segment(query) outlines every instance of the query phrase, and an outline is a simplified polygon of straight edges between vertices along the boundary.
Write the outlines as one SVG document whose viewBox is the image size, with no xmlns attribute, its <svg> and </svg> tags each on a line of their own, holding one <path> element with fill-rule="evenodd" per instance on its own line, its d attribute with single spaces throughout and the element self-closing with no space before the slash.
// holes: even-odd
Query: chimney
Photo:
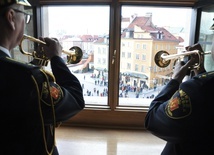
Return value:
<svg viewBox="0 0 214 155">
<path fill-rule="evenodd" d="M 130 22 L 131 23 L 137 16 L 136 12 L 135 14 L 131 15 Z"/>
</svg>

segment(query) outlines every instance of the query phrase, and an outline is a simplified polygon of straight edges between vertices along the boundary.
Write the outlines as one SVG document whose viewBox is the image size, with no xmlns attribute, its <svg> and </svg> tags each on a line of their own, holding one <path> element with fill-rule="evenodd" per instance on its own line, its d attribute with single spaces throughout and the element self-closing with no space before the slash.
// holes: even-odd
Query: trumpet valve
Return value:
<svg viewBox="0 0 214 155">
<path fill-rule="evenodd" d="M 33 59 L 34 57 L 33 62 L 34 64 L 40 66 L 47 66 L 49 62 L 49 60 L 44 54 L 44 50 L 43 53 L 39 54 L 37 54 L 39 53 L 35 51 L 32 53 Z"/>
</svg>

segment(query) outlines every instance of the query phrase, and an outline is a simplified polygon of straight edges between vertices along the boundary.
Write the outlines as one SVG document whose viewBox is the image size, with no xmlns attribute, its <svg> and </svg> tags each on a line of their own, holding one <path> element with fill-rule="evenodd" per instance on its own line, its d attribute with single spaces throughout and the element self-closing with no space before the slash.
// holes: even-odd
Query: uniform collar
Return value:
<svg viewBox="0 0 214 155">
<path fill-rule="evenodd" d="M 4 48 L 5 47 L 0 46 L 0 50 L 2 51 L 10 57 L 11 57 L 11 55 L 8 49 Z"/>
</svg>

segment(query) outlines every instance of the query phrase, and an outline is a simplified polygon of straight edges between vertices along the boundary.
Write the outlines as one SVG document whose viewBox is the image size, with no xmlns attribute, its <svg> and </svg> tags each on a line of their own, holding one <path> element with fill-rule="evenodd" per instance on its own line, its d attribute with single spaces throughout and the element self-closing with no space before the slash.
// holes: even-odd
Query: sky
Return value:
<svg viewBox="0 0 214 155">
<path fill-rule="evenodd" d="M 61 32 L 65 32 L 68 34 L 99 34 L 108 33 L 109 27 L 109 6 L 98 6 L 94 7 L 88 6 L 75 6 L 67 7 L 69 6 L 60 7 L 50 6 L 49 9 L 49 17 L 50 33 L 58 32 L 57 33 Z M 144 16 L 148 12 L 152 12 L 152 19 L 154 24 L 158 26 L 186 27 L 188 21 L 190 21 L 190 17 L 191 9 L 187 8 L 187 9 L 166 8 L 136 7 L 128 7 L 124 6 L 122 9 L 122 17 L 129 17 L 135 13 L 139 16 Z"/>
<path fill-rule="evenodd" d="M 49 10 L 50 18 L 49 16 L 50 25 L 54 25 L 54 27 L 50 27 L 51 31 L 54 31 L 63 27 L 68 33 L 78 34 L 81 33 L 87 34 L 85 33 L 101 33 L 101 34 L 109 29 L 109 7 L 50 7 Z"/>
<path fill-rule="evenodd" d="M 152 19 L 154 24 L 160 26 L 167 26 L 171 25 L 172 26 L 176 26 L 180 27 L 185 26 L 186 21 L 191 18 L 190 17 L 191 9 L 189 8 L 183 9 L 185 8 L 178 8 L 180 9 L 172 8 L 167 8 L 149 7 L 125 7 L 123 8 L 122 9 L 122 15 L 125 17 L 130 15 L 131 14 L 135 13 L 139 16 L 144 16 L 146 13 L 151 12 L 152 14 Z"/>
</svg>

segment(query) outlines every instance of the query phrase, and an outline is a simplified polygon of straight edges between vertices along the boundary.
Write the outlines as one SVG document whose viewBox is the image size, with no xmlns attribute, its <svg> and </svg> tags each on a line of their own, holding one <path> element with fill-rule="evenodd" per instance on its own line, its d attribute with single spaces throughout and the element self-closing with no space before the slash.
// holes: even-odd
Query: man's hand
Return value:
<svg viewBox="0 0 214 155">
<path fill-rule="evenodd" d="M 199 66 L 198 68 L 194 68 L 193 70 L 196 76 L 197 75 L 200 73 L 206 72 L 205 68 L 204 67 L 204 55 L 202 54 L 197 55 L 199 54 L 192 54 L 191 57 L 191 59 L 190 59 L 193 65 L 196 63 L 200 64 L 199 65 Z M 204 52 L 200 44 L 196 43 L 198 44 L 195 44 L 191 46 L 187 46 L 186 49 L 188 51 L 198 50 L 203 53 L 204 53 Z"/>
<path fill-rule="evenodd" d="M 40 48 L 44 51 L 45 55 L 50 59 L 55 56 L 61 56 L 62 52 L 62 47 L 58 40 L 55 38 L 47 38 L 49 37 L 44 38 L 40 37 L 39 39 L 47 43 L 44 45 L 45 44 L 40 44 Z"/>
<path fill-rule="evenodd" d="M 174 67 L 172 78 L 172 79 L 176 80 L 180 83 L 182 83 L 182 81 L 189 71 L 189 68 L 191 65 L 189 60 L 186 64 L 182 61 L 177 61 Z"/>
<path fill-rule="evenodd" d="M 196 53 L 190 55 L 190 59 L 186 62 L 186 64 L 182 61 L 178 62 L 175 64 L 173 73 L 172 78 L 173 79 L 177 80 L 181 84 L 184 78 L 190 71 L 191 70 L 193 70 L 195 74 L 196 75 L 200 73 L 205 72 L 204 63 L 204 56 L 202 53 L 200 56 Z M 203 52 L 202 47 L 201 48 L 200 44 L 194 44 L 196 45 L 186 47 L 187 53 L 189 52 L 187 51 L 200 50 L 198 51 Z M 194 64 L 199 64 L 199 66 L 196 70 L 196 68 L 192 68 L 196 65 Z"/>
</svg>

